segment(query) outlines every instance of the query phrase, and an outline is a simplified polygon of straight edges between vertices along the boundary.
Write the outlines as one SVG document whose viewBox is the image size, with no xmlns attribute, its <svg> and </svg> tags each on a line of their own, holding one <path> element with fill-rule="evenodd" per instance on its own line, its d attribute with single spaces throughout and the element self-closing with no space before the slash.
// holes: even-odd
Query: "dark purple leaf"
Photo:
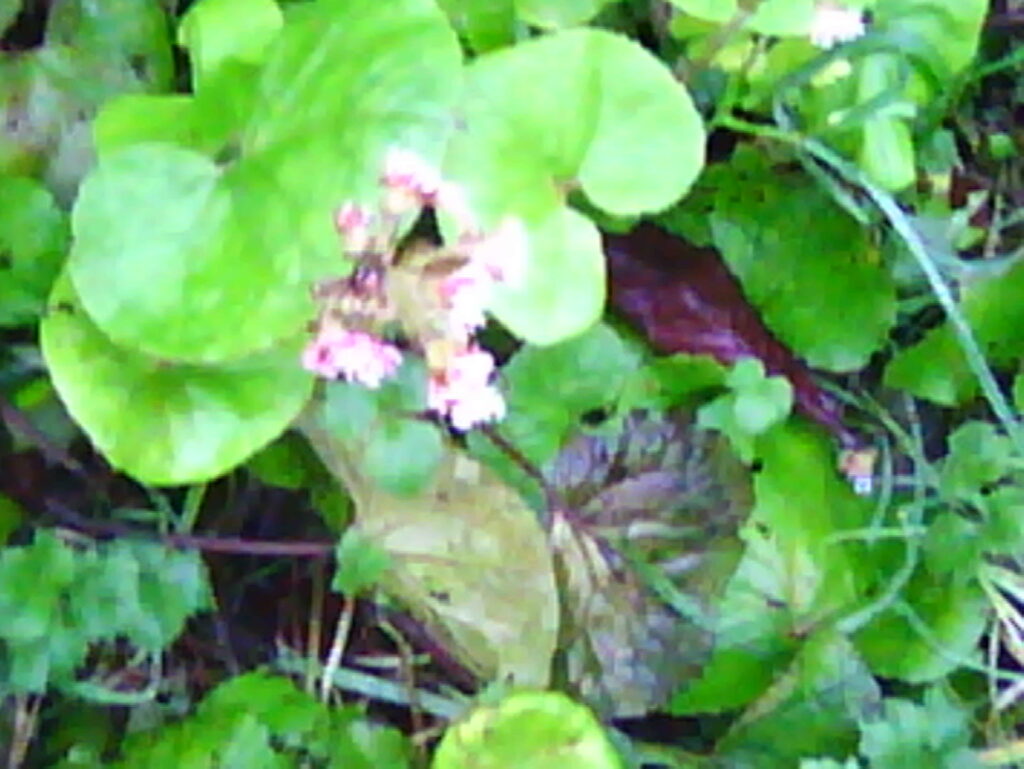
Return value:
<svg viewBox="0 0 1024 769">
<path fill-rule="evenodd" d="M 806 416 L 823 425 L 847 447 L 859 442 L 850 429 L 843 424 L 840 403 L 816 384 L 808 367 L 772 335 L 757 312 L 746 299 L 738 282 L 714 249 L 695 247 L 651 224 L 643 223 L 627 234 L 604 234 L 604 242 L 609 268 L 610 301 L 613 308 L 645 334 L 658 352 L 709 355 L 727 366 L 747 356 L 761 359 L 768 373 L 787 377 L 793 386 L 797 409 Z"/>
</svg>

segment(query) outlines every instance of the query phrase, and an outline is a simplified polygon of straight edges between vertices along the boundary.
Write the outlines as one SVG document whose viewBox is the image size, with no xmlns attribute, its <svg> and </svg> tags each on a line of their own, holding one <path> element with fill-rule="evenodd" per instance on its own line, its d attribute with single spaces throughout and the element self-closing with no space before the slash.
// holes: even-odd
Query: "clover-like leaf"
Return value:
<svg viewBox="0 0 1024 769">
<path fill-rule="evenodd" d="M 294 344 L 219 366 L 207 367 L 161 361 L 115 345 L 88 319 L 66 276 L 59 280 L 51 297 L 51 310 L 40 326 L 42 347 L 54 385 L 71 414 L 112 464 L 144 482 L 156 485 L 189 483 L 212 478 L 234 467 L 282 432 L 301 409 L 312 389 L 313 378 L 299 366 L 299 351 Z"/>
<path fill-rule="evenodd" d="M 270 47 L 263 69 L 214 80 L 228 84 L 208 95 L 201 88 L 189 108 L 178 107 L 194 125 L 175 141 L 202 151 L 165 143 L 177 135 L 128 121 L 118 126 L 124 134 L 151 141 L 102 154 L 98 168 L 82 186 L 73 215 L 74 242 L 70 273 L 86 310 L 102 331 L 119 344 L 165 359 L 208 362 L 237 358 L 263 349 L 297 332 L 314 312 L 307 295 L 312 279 L 344 270 L 331 214 L 345 199 L 365 197 L 375 190 L 385 148 L 396 143 L 435 158 L 443 142 L 460 73 L 460 54 L 455 37 L 439 10 L 426 0 L 404 0 L 386 5 L 360 0 L 345 5 L 323 0 L 293 15 Z"/>
</svg>

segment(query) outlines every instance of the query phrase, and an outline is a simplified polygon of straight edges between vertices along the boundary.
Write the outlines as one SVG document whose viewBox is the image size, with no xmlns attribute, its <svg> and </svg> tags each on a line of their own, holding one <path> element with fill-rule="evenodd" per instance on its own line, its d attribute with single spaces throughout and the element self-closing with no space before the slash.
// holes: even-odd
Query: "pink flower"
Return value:
<svg viewBox="0 0 1024 769">
<path fill-rule="evenodd" d="M 504 400 L 499 390 L 489 383 L 494 370 L 494 360 L 490 354 L 476 347 L 470 347 L 454 357 L 445 371 L 438 375 L 433 375 L 428 382 L 428 404 L 431 409 L 448 418 L 455 429 L 465 431 L 480 423 L 502 418 L 506 409 Z"/>
<path fill-rule="evenodd" d="M 471 247 L 471 259 L 485 267 L 494 281 L 514 286 L 521 285 L 524 278 L 529 247 L 528 235 L 522 220 L 516 217 L 505 217 L 498 227 Z"/>
<path fill-rule="evenodd" d="M 340 376 L 373 389 L 377 389 L 384 380 L 394 375 L 402 360 L 401 352 L 395 347 L 365 332 L 349 330 L 336 325 L 329 325 L 324 327 L 313 341 L 304 350 L 302 361 L 304 368 L 327 379 L 336 379 Z"/>
<path fill-rule="evenodd" d="M 486 324 L 485 312 L 490 302 L 492 277 L 478 262 L 470 261 L 442 281 L 439 288 L 442 304 L 447 312 L 446 317 L 450 333 L 457 339 L 467 339 L 472 333 Z"/>
<path fill-rule="evenodd" d="M 399 148 L 392 148 L 386 153 L 381 181 L 389 190 L 384 202 L 384 209 L 392 214 L 399 215 L 432 202 L 442 184 L 442 180 L 439 171 L 414 152 Z"/>
<path fill-rule="evenodd" d="M 362 252 L 368 250 L 371 240 L 371 233 L 370 228 L 374 218 L 371 212 L 358 204 L 351 202 L 346 202 L 337 211 L 335 217 L 335 227 L 345 238 L 346 246 L 350 252 Z"/>
</svg>

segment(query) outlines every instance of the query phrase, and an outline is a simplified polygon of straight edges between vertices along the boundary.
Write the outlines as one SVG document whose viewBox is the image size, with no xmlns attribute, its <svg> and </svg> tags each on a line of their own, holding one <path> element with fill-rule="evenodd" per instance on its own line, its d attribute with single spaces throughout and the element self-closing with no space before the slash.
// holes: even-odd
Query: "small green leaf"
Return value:
<svg viewBox="0 0 1024 769">
<path fill-rule="evenodd" d="M 42 349 L 55 386 L 67 408 L 110 462 L 141 480 L 158 486 L 204 481 L 228 471 L 280 434 L 301 410 L 312 391 L 313 378 L 301 368 L 295 344 L 215 368 L 165 363 L 121 348 L 109 341 L 86 316 L 66 278 L 61 278 L 50 300 L 55 309 L 41 323 Z"/>
<path fill-rule="evenodd" d="M 557 692 L 525 692 L 510 695 L 495 706 L 478 708 L 465 720 L 450 727 L 440 742 L 431 765 L 432 769 L 505 769 L 509 767 L 524 769 L 622 769 L 623 763 L 598 721 L 586 707 Z"/>
<path fill-rule="evenodd" d="M 0 175 L 0 200 L 4 201 L 0 209 L 0 326 L 18 325 L 33 321 L 42 313 L 53 282 L 62 266 L 69 238 L 67 217 L 56 205 L 50 193 L 41 185 L 32 179 Z"/>
<path fill-rule="evenodd" d="M 439 4 L 448 16 L 453 27 L 465 36 L 471 49 L 479 54 L 511 44 L 515 40 L 516 26 L 514 0 L 440 0 Z"/>
<path fill-rule="evenodd" d="M 965 358 L 952 327 L 947 323 L 929 333 L 921 343 L 897 353 L 885 370 L 885 386 L 908 390 L 912 394 L 948 406 L 964 403 L 974 397 L 978 390 L 977 382 Z M 1016 362 L 1024 348 L 1024 264 L 1017 264 L 1003 274 L 970 283 L 963 287 L 960 307 L 987 359 L 993 366 L 1004 366 Z"/>
<path fill-rule="evenodd" d="M 1013 469 L 1015 465 L 1012 445 L 1007 437 L 997 432 L 990 422 L 970 421 L 959 426 L 949 439 L 949 453 L 942 463 L 940 484 L 943 493 L 955 498 L 970 500 L 987 485 L 993 484 Z"/>
<path fill-rule="evenodd" d="M 411 495 L 420 491 L 435 474 L 443 456 L 443 445 L 439 429 L 434 424 L 416 419 L 404 418 L 389 418 L 377 424 L 365 448 L 364 466 L 369 477 L 385 491 L 399 495 Z"/>
<path fill-rule="evenodd" d="M 337 567 L 332 584 L 332 589 L 350 596 L 354 596 L 375 584 L 390 566 L 390 560 L 386 552 L 380 549 L 355 526 L 350 526 L 339 540 L 336 550 Z"/>
<path fill-rule="evenodd" d="M 938 686 L 926 690 L 923 705 L 902 699 L 886 699 L 881 714 L 862 720 L 860 751 L 874 769 L 899 769 L 912 766 L 924 769 L 955 767 L 959 769 L 980 769 L 985 765 L 970 748 L 971 730 L 971 715 L 969 711 L 950 700 Z"/>
<path fill-rule="evenodd" d="M 201 88 L 204 81 L 214 76 L 226 60 L 235 59 L 250 63 L 261 62 L 270 43 L 276 36 L 283 24 L 283 15 L 275 0 L 203 0 L 189 8 L 181 21 L 178 31 L 178 44 L 189 50 L 194 88 Z"/>
</svg>

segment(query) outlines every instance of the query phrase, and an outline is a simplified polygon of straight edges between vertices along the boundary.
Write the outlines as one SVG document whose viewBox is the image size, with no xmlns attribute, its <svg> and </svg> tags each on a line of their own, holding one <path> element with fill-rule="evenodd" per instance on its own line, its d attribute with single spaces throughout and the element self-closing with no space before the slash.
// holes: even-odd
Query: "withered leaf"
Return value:
<svg viewBox="0 0 1024 769">
<path fill-rule="evenodd" d="M 813 381 L 810 369 L 774 336 L 745 297 L 739 283 L 714 249 L 694 247 L 652 224 L 643 223 L 627 234 L 604 234 L 604 245 L 609 267 L 610 302 L 612 307 L 647 336 L 654 348 L 663 353 L 706 354 L 727 365 L 746 357 L 761 359 L 768 374 L 784 375 L 793 385 L 797 410 L 830 430 L 845 446 L 858 442 L 843 422 L 840 404 Z"/>
</svg>

